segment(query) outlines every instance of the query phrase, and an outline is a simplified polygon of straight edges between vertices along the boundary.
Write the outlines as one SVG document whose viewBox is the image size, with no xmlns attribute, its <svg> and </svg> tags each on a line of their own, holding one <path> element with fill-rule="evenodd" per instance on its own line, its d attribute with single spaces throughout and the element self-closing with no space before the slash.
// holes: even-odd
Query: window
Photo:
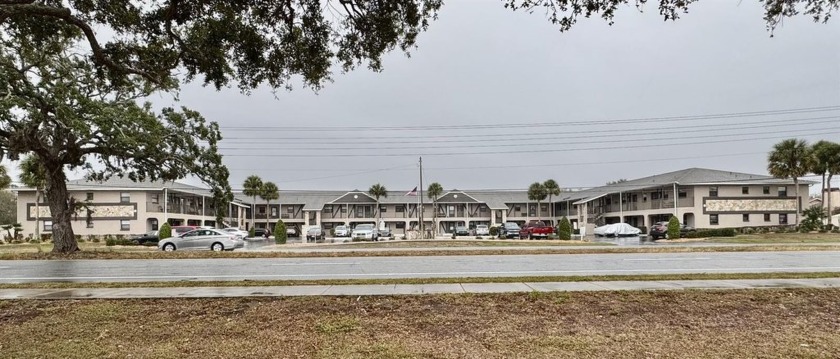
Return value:
<svg viewBox="0 0 840 359">
<path fill-rule="evenodd" d="M 92 217 L 93 212 L 91 209 L 87 209 L 86 212 L 86 228 L 94 228 Z"/>
<path fill-rule="evenodd" d="M 742 189 L 742 194 L 747 195 L 749 194 L 749 187 L 747 186 L 743 186 Z"/>
<path fill-rule="evenodd" d="M 264 206 L 260 206 L 258 207 L 257 208 L 257 213 L 263 215 L 266 213 L 266 207 Z"/>
<path fill-rule="evenodd" d="M 43 231 L 52 231 L 52 221 L 43 221 Z"/>
<path fill-rule="evenodd" d="M 273 217 L 277 217 L 278 215 L 278 208 L 274 207 L 271 207 L 271 216 Z"/>
<path fill-rule="evenodd" d="M 744 222 L 748 222 L 750 221 L 750 217 L 749 214 L 742 214 L 742 221 Z"/>
<path fill-rule="evenodd" d="M 719 223 L 718 215 L 716 214 L 711 214 L 709 218 L 710 220 L 710 225 L 718 225 Z"/>
<path fill-rule="evenodd" d="M 765 213 L 764 216 L 764 220 L 765 222 L 769 222 L 771 221 L 771 217 L 769 213 Z"/>
<path fill-rule="evenodd" d="M 768 195 L 770 194 L 770 186 L 763 186 L 763 194 Z"/>
<path fill-rule="evenodd" d="M 787 191 L 786 187 L 778 187 L 778 196 L 781 197 L 787 197 Z"/>
<path fill-rule="evenodd" d="M 343 214 L 347 212 L 347 207 L 345 206 L 340 206 L 340 212 Z M 290 211 L 291 213 L 291 209 L 290 207 Z"/>
<path fill-rule="evenodd" d="M 331 205 L 328 205 L 324 206 L 324 213 L 327 214 L 331 214 L 332 212 L 332 207 Z"/>
<path fill-rule="evenodd" d="M 399 213 L 403 213 L 405 211 L 405 207 L 403 205 L 400 205 L 396 206 L 396 212 Z"/>
<path fill-rule="evenodd" d="M 787 214 L 779 214 L 779 224 L 787 224 Z"/>
<path fill-rule="evenodd" d="M 716 187 L 709 187 L 709 197 L 718 197 L 718 187 L 714 186 Z"/>
<path fill-rule="evenodd" d="M 128 220 L 120 220 L 120 229 L 123 231 L 129 231 L 130 229 L 130 221 Z"/>
<path fill-rule="evenodd" d="M 91 192 L 87 192 L 86 195 L 86 200 L 88 201 L 92 201 L 94 198 L 94 194 Z"/>
<path fill-rule="evenodd" d="M 292 213 L 294 213 L 294 211 L 293 207 L 289 206 L 288 208 L 287 206 L 287 212 L 291 214 Z M 346 209 L 344 208 L 342 208 L 342 212 L 346 212 Z"/>
<path fill-rule="evenodd" d="M 130 194 L 127 192 L 123 192 L 121 193 L 120 194 L 120 203 L 129 203 L 130 201 Z"/>
<path fill-rule="evenodd" d="M 678 191 L 678 198 L 687 198 L 687 194 L 686 190 L 681 189 L 679 190 Z"/>
<path fill-rule="evenodd" d="M 386 213 L 387 211 L 385 206 L 381 206 L 380 209 L 380 213 Z"/>
<path fill-rule="evenodd" d="M 517 205 L 518 206 L 514 206 L 514 211 L 519 212 L 521 211 L 521 207 Z"/>
<path fill-rule="evenodd" d="M 155 194 L 151 195 L 151 203 L 155 204 L 159 204 L 159 194 Z"/>
<path fill-rule="evenodd" d="M 661 193 L 657 192 L 652 192 L 651 195 L 651 199 L 654 200 L 660 199 L 661 195 Z"/>
</svg>

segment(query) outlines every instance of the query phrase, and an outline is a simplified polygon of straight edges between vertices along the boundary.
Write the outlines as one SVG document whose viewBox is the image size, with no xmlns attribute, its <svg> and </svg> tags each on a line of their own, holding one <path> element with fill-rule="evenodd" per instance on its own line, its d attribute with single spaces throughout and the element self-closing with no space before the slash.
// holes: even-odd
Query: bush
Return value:
<svg viewBox="0 0 840 359">
<path fill-rule="evenodd" d="M 818 230 L 822 225 L 823 219 L 827 217 L 826 210 L 819 206 L 812 206 L 802 211 L 802 216 L 803 218 L 799 226 L 799 231 L 803 233 Z"/>
<path fill-rule="evenodd" d="M 110 236 L 108 236 L 105 241 L 106 246 L 122 245 L 123 246 L 137 245 L 135 242 L 129 239 L 123 238 L 114 238 Z"/>
<path fill-rule="evenodd" d="M 276 244 L 286 244 L 287 240 L 287 236 L 286 227 L 285 223 L 282 220 L 278 220 L 274 228 L 274 235 Z M 333 228 L 332 232 L 335 233 Z"/>
<path fill-rule="evenodd" d="M 718 229 L 714 229 L 698 230 L 694 232 L 688 232 L 686 235 L 687 238 L 695 238 L 718 237 L 735 237 L 736 233 L 735 229 L 731 228 L 720 228 Z"/>
<path fill-rule="evenodd" d="M 106 237 L 105 241 L 105 245 L 108 246 L 112 246 L 116 245 L 116 240 L 108 237 Z"/>
<path fill-rule="evenodd" d="M 159 234 L 158 239 L 163 239 L 168 238 L 172 236 L 172 231 L 171 227 L 169 223 L 164 223 L 159 229 Z"/>
<path fill-rule="evenodd" d="M 481 236 L 476 236 L 476 239 L 483 239 L 483 237 Z"/>
<path fill-rule="evenodd" d="M 29 243 L 40 243 L 41 241 L 39 239 L 35 238 L 31 238 L 30 240 L 29 238 Z"/>
<path fill-rule="evenodd" d="M 42 234 L 40 239 L 43 241 L 50 241 L 52 240 L 52 236 L 51 233 L 45 233 L 47 234 Z"/>
<path fill-rule="evenodd" d="M 251 238 L 256 237 L 255 231 L 255 227 L 251 227 L 249 230 L 248 234 L 249 235 L 247 236 Z"/>
<path fill-rule="evenodd" d="M 451 236 L 451 239 L 455 239 L 457 238 L 455 233 L 453 232 Z"/>
<path fill-rule="evenodd" d="M 572 231 L 571 224 L 567 217 L 563 216 L 560 220 L 557 229 L 557 235 L 558 239 L 563 240 L 571 240 Z"/>
<path fill-rule="evenodd" d="M 92 242 L 95 243 L 100 243 L 100 236 L 96 235 L 91 235 L 90 237 Z"/>
<path fill-rule="evenodd" d="M 497 236 L 499 231 L 499 230 L 498 226 L 493 226 L 489 228 L 489 235 L 492 236 Z"/>
<path fill-rule="evenodd" d="M 747 228 L 743 228 L 741 231 L 742 234 L 753 234 L 757 231 L 756 230 L 750 227 L 745 227 Z"/>
<path fill-rule="evenodd" d="M 679 221 L 676 216 L 671 216 L 668 223 L 667 232 L 668 239 L 679 239 L 680 237 L 680 225 Z"/>
</svg>

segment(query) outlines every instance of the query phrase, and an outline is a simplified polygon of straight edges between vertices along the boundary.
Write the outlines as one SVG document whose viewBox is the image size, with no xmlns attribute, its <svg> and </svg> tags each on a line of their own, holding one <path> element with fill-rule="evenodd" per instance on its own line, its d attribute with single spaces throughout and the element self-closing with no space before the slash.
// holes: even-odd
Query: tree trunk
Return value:
<svg viewBox="0 0 840 359">
<path fill-rule="evenodd" d="M 270 205 L 268 200 L 266 203 L 267 204 L 266 209 L 266 232 L 267 234 L 270 230 Z"/>
<path fill-rule="evenodd" d="M 71 218 L 75 211 L 75 201 L 69 198 L 69 196 L 66 185 L 66 177 L 63 171 L 63 167 L 59 166 L 58 170 L 48 171 L 46 181 L 46 186 L 45 191 L 52 218 L 52 238 L 54 245 L 52 252 L 66 254 L 75 252 L 79 250 L 71 224 Z"/>
<path fill-rule="evenodd" d="M 823 174 L 822 172 L 822 177 L 821 198 L 821 204 L 822 206 L 826 206 L 826 180 L 826 176 L 825 172 Z M 830 216 L 827 223 L 824 221 L 823 225 L 824 224 L 831 223 L 830 222 Z"/>
<path fill-rule="evenodd" d="M 798 228 L 799 222 L 800 224 L 801 203 L 800 195 L 799 191 L 798 178 L 794 178 L 795 191 L 796 197 L 796 219 L 795 224 Z"/>
<path fill-rule="evenodd" d="M 833 224 L 832 220 L 831 191 L 831 181 L 833 174 L 829 174 L 827 178 L 828 178 L 827 185 L 828 190 L 826 195 L 827 199 L 828 221 L 829 224 Z"/>
<path fill-rule="evenodd" d="M 552 203 L 552 195 L 549 195 L 549 215 L 551 219 L 551 226 L 557 227 L 556 226 L 556 222 L 554 216 L 554 209 Z"/>
<path fill-rule="evenodd" d="M 35 217 L 36 221 L 35 232 L 35 238 L 40 240 L 40 188 L 36 187 L 36 213 Z"/>
</svg>

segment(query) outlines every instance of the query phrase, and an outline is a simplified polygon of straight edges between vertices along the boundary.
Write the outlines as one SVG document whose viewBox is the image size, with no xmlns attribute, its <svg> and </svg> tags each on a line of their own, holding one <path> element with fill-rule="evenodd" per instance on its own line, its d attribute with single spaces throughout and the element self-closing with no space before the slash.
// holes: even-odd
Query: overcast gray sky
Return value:
<svg viewBox="0 0 840 359">
<path fill-rule="evenodd" d="M 691 167 L 698 167 L 766 174 L 766 151 L 784 137 L 840 141 L 840 110 L 732 118 L 608 123 L 617 120 L 793 109 L 840 105 L 840 21 L 817 25 L 805 16 L 785 20 L 772 39 L 766 29 L 761 5 L 754 1 L 700 1 L 677 22 L 664 22 L 655 6 L 646 6 L 643 14 L 630 5 L 619 12 L 612 27 L 600 19 L 583 19 L 570 31 L 562 34 L 540 14 L 507 11 L 499 1 L 449 1 L 408 58 L 397 51 L 387 56 L 382 74 L 362 69 L 346 74 L 335 73 L 335 81 L 317 93 L 301 87 L 274 95 L 266 88 L 247 96 L 234 89 L 219 91 L 192 83 L 182 87 L 180 104 L 200 111 L 208 119 L 220 123 L 225 139 L 221 144 L 234 189 L 240 188 L 245 176 L 255 174 L 277 183 L 280 189 L 365 189 L 378 181 L 391 190 L 409 190 L 418 184 L 417 158 L 423 154 L 424 185 L 437 180 L 447 189 L 523 189 L 533 182 L 553 178 L 564 187 L 596 186 L 617 178 L 635 178 Z M 460 125 L 474 126 L 466 128 L 435 128 Z M 523 127 L 504 126 L 540 123 Z"/>
</svg>

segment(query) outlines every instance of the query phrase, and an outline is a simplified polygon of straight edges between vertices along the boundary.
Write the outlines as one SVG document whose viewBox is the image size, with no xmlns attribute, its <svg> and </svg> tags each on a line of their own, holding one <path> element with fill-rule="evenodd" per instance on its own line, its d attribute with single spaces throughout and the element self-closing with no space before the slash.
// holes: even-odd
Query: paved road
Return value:
<svg viewBox="0 0 840 359">
<path fill-rule="evenodd" d="M 212 259 L 148 260 L 40 260 L 0 261 L 0 283 L 36 282 L 40 281 L 117 282 L 195 280 L 246 280 L 337 279 L 382 278 L 475 277 L 580 275 L 620 275 L 635 274 L 769 272 L 810 272 L 823 271 L 840 272 L 840 251 L 826 251 L 810 252 L 789 251 L 783 252 L 657 253 L 615 254 L 460 256 L 305 258 Z"/>
</svg>

